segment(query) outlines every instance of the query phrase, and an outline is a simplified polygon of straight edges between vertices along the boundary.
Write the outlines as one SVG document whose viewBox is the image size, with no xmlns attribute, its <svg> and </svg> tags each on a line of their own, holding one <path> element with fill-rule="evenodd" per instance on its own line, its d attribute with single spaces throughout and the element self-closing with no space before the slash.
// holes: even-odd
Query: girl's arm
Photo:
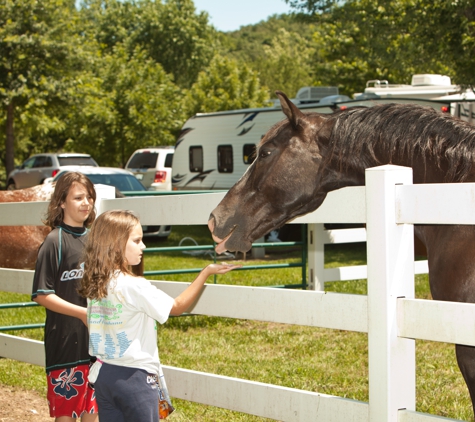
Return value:
<svg viewBox="0 0 475 422">
<path fill-rule="evenodd" d="M 47 295 L 39 295 L 33 300 L 40 305 L 52 311 L 66 315 L 78 318 L 87 326 L 87 308 L 76 305 L 66 301 L 55 294 L 51 294 Z"/>
<path fill-rule="evenodd" d="M 188 309 L 194 302 L 197 298 L 209 276 L 215 274 L 224 274 L 236 268 L 242 267 L 240 265 L 222 264 L 210 264 L 201 271 L 193 283 L 174 300 L 174 304 L 170 312 L 170 315 L 176 316 L 180 315 Z"/>
</svg>

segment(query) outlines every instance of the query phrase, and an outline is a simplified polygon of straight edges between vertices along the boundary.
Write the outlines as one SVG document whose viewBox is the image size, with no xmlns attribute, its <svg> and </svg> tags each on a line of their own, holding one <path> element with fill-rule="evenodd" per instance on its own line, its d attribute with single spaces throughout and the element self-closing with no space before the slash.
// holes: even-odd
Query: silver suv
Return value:
<svg viewBox="0 0 475 422">
<path fill-rule="evenodd" d="M 162 146 L 160 147 L 153 147 L 136 150 L 131 156 L 126 164 L 125 169 L 131 171 L 140 182 L 150 191 L 171 191 L 171 175 L 174 150 L 174 146 Z"/>
<path fill-rule="evenodd" d="M 70 153 L 47 153 L 34 155 L 27 159 L 22 165 L 18 166 L 8 175 L 7 182 L 7 190 L 22 189 L 42 184 L 46 178 L 53 177 L 61 170 L 61 167 L 69 165 L 98 166 L 97 162 L 88 154 Z"/>
</svg>

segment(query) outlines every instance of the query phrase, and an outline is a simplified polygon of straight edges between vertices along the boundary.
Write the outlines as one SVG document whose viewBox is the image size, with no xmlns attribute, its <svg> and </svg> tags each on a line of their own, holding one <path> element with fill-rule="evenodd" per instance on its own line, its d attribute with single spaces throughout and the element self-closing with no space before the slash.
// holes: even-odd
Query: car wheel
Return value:
<svg viewBox="0 0 475 422">
<path fill-rule="evenodd" d="M 7 184 L 7 190 L 16 190 L 16 186 L 14 182 L 15 181 L 9 180 Z"/>
</svg>

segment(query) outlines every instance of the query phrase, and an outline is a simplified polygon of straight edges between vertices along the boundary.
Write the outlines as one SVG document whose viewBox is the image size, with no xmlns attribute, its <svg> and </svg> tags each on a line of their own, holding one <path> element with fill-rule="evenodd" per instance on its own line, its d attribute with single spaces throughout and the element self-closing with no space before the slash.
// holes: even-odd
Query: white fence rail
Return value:
<svg viewBox="0 0 475 422">
<path fill-rule="evenodd" d="M 366 222 L 365 187 L 349 187 L 329 194 L 323 205 L 315 212 L 297 219 L 292 223 L 305 223 L 309 224 L 310 253 L 308 259 L 309 289 L 314 290 L 324 290 L 324 282 L 363 279 L 367 279 L 367 266 L 363 265 L 332 268 L 324 268 L 324 245 L 366 241 L 366 228 L 325 230 L 323 223 L 362 223 Z M 121 209 L 133 209 L 139 213 L 143 225 L 155 225 L 159 222 L 165 225 L 181 225 L 206 224 L 210 213 L 224 197 L 225 193 L 197 194 L 191 199 L 189 195 L 177 196 L 154 196 L 138 198 L 106 199 L 113 197 L 114 193 L 106 186 L 100 186 L 97 193 L 100 198 L 97 205 L 101 212 L 116 208 Z M 2 219 L 2 225 L 42 225 L 41 218 L 46 210 L 48 202 L 32 202 L 28 203 L 12 203 L 0 204 L 0 215 Z M 416 261 L 415 266 L 415 274 L 423 274 L 428 273 L 427 261 Z"/>
<path fill-rule="evenodd" d="M 317 288 L 324 276 L 318 267 L 322 257 L 322 242 L 315 240 L 322 223 L 367 223 L 368 296 L 328 293 L 317 291 L 294 291 L 267 288 L 208 285 L 192 310 L 195 314 L 201 314 L 358 331 L 368 334 L 369 364 L 369 403 L 315 393 L 165 366 L 172 396 L 282 421 L 350 422 L 429 422 L 454 420 L 415 412 L 415 338 L 475 346 L 475 305 L 414 299 L 413 223 L 429 222 L 439 224 L 475 224 L 475 184 L 459 184 L 443 185 L 441 192 L 432 185 L 411 185 L 412 173 L 410 169 L 391 166 L 383 166 L 367 170 L 366 187 L 344 189 L 331 193 L 320 209 L 294 222 L 308 223 L 314 240 L 309 246 L 311 257 L 310 266 Z M 206 224 L 209 213 L 221 199 L 223 194 L 212 194 L 102 200 L 101 210 L 120 208 L 134 209 L 140 214 L 143 224 Z M 31 362 L 42 365 L 44 355 L 42 343 L 0 334 L 0 355 Z M 18 291 L 31 286 L 32 272 L 1 269 L 0 274 L 0 290 Z M 156 281 L 157 286 L 175 297 L 186 287 L 186 283 Z M 0 218 L 8 224 L 18 224 L 13 216 L 5 217 L 4 205 L 0 205 Z M 453 196 L 450 201 L 436 199 L 445 193 L 445 188 Z"/>
</svg>

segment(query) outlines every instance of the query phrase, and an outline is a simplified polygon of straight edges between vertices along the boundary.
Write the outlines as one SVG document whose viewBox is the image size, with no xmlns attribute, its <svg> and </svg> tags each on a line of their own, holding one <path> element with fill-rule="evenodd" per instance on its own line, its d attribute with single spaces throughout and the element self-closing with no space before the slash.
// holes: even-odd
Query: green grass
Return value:
<svg viewBox="0 0 475 422">
<path fill-rule="evenodd" d="M 368 402 L 367 336 L 360 333 L 253 321 L 201 316 L 188 316 L 171 319 L 159 329 L 160 358 L 163 364 L 312 391 L 360 400 Z M 456 363 L 453 345 L 417 340 L 416 344 L 417 380 L 417 410 L 466 421 L 473 421 L 469 394 Z M 175 399 L 174 403 L 177 409 L 170 421 L 262 421 L 266 419 Z M 301 268 L 280 270 L 261 270 L 232 272 L 218 278 L 218 282 L 240 285 L 274 285 L 300 282 Z M 0 383 L 36 390 L 45 396 L 44 369 L 6 359 L 0 359 Z M 191 256 L 176 252 L 146 255 L 145 269 L 200 268 L 212 262 L 212 258 Z M 348 244 L 326 246 L 326 267 L 366 264 L 365 244 Z M 172 236 L 166 241 L 146 242 L 147 246 L 176 246 L 184 236 L 193 237 L 200 244 L 211 244 L 211 239 L 205 227 L 183 227 L 173 227 Z M 44 310 L 39 307 L 17 310 L 0 310 L 0 325 L 37 322 L 44 318 Z M 366 280 L 325 283 L 326 291 L 366 294 Z M 300 262 L 300 252 L 291 248 L 284 255 L 275 248 L 259 263 Z M 416 298 L 430 298 L 427 275 L 417 275 L 416 280 Z M 30 296 L 0 293 L 1 303 L 28 301 Z M 42 330 L 24 330 L 7 333 L 42 340 Z M 158 276 L 153 278 L 171 280 L 192 281 L 195 274 L 182 274 L 170 276 Z M 249 260 L 241 262 L 249 264 Z"/>
</svg>

